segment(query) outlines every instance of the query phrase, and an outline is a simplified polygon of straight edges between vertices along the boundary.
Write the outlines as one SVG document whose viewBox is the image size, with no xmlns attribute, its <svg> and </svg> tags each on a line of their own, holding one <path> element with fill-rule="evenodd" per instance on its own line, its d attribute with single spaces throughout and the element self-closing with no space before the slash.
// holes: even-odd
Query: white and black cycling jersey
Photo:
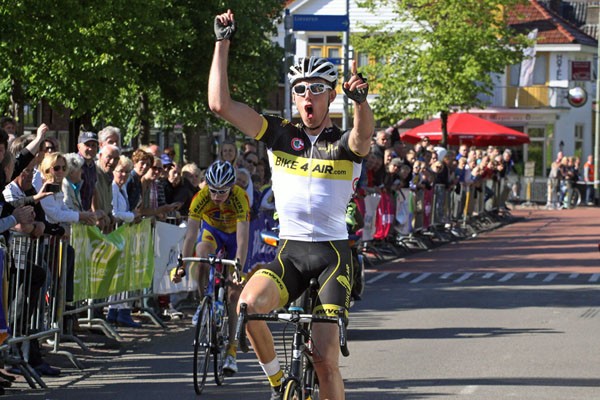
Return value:
<svg viewBox="0 0 600 400">
<path fill-rule="evenodd" d="M 343 132 L 338 127 L 325 128 L 316 138 L 307 136 L 302 125 L 295 125 L 284 119 L 272 116 L 263 116 L 263 126 L 256 139 L 266 143 L 272 175 L 272 186 L 275 197 L 275 204 L 279 217 L 281 239 L 308 241 L 342 240 L 348 237 L 345 219 L 346 208 L 360 176 L 362 157 L 351 150 L 348 143 L 349 131 Z"/>
</svg>

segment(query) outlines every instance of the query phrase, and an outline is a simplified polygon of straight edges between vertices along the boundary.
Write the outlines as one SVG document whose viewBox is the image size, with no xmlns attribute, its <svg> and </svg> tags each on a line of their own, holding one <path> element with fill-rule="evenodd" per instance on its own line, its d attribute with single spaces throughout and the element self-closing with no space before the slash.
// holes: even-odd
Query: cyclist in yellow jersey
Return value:
<svg viewBox="0 0 600 400">
<path fill-rule="evenodd" d="M 345 95 L 354 101 L 353 129 L 343 132 L 334 125 L 329 114 L 329 105 L 335 100 L 338 75 L 337 68 L 328 60 L 316 57 L 303 58 L 290 68 L 288 77 L 292 90 L 292 97 L 303 123 L 295 125 L 281 118 L 263 116 L 247 105 L 231 98 L 227 68 L 230 45 L 236 26 L 233 13 L 229 10 L 215 18 L 216 41 L 209 79 L 209 108 L 248 136 L 266 144 L 272 173 L 272 186 L 280 222 L 280 241 L 276 259 L 248 279 L 239 301 L 248 304 L 248 313 L 267 313 L 300 295 L 307 288 L 311 277 L 316 277 L 321 284 L 314 313 L 330 315 L 349 307 L 352 276 L 352 263 L 345 221 L 346 207 L 359 176 L 362 158 L 368 154 L 374 129 L 374 117 L 367 101 L 368 85 L 352 63 L 352 75 L 342 85 Z M 345 399 L 343 382 L 339 368 L 339 329 L 335 324 L 315 323 L 312 330 L 314 365 L 319 379 L 320 399 Z M 247 326 L 248 337 L 272 388 L 271 399 L 281 399 L 282 372 L 276 355 L 272 336 L 267 324 L 262 321 L 251 321 Z"/>
<path fill-rule="evenodd" d="M 189 211 L 186 235 L 185 235 L 182 252 L 183 257 L 193 257 L 194 253 L 199 257 L 206 257 L 210 254 L 216 254 L 218 250 L 224 249 L 229 259 L 235 257 L 243 267 L 247 255 L 249 232 L 250 211 L 249 202 L 246 192 L 240 187 L 235 184 L 235 169 L 228 161 L 215 161 L 206 171 L 205 178 L 207 185 L 196 194 L 192 200 Z M 238 371 L 236 360 L 237 345 L 234 341 L 237 318 L 236 308 L 241 289 L 241 282 L 234 282 L 228 291 L 229 320 L 228 318 L 230 340 L 227 351 L 227 355 L 223 367 L 224 373 L 230 377 Z M 201 297 L 208 280 L 208 265 L 202 264 L 191 275 L 197 280 Z M 173 281 L 178 283 L 185 274 L 185 266 L 176 271 Z M 200 307 L 191 322 L 197 323 Z"/>
</svg>

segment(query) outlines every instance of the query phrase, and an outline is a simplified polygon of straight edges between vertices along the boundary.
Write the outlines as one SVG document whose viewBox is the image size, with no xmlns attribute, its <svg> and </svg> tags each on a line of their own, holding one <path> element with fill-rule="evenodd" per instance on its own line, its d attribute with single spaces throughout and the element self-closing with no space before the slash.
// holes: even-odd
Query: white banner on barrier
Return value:
<svg viewBox="0 0 600 400">
<path fill-rule="evenodd" d="M 181 282 L 177 284 L 172 283 L 169 274 L 171 270 L 177 266 L 177 259 L 182 247 L 186 229 L 178 226 L 157 221 L 155 229 L 155 265 L 153 283 L 153 292 L 156 294 L 170 294 L 180 292 L 187 292 L 196 290 L 197 285 L 188 273 Z"/>
<path fill-rule="evenodd" d="M 372 240 L 376 230 L 376 224 L 375 226 L 376 218 L 377 208 L 381 198 L 380 194 L 373 193 L 368 195 L 364 199 L 365 209 L 364 224 L 362 236 L 362 241 L 367 241 Z"/>
</svg>

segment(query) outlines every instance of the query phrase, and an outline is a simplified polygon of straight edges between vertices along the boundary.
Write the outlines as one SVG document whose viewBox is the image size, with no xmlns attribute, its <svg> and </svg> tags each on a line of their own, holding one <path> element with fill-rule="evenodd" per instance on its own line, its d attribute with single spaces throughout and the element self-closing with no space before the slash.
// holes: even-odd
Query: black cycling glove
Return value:
<svg viewBox="0 0 600 400">
<path fill-rule="evenodd" d="M 363 103 L 367 98 L 368 90 L 368 85 L 366 88 L 358 89 L 358 88 L 351 91 L 347 89 L 343 84 L 342 86 L 343 90 L 347 97 L 359 104 Z M 367 80 L 367 79 L 363 77 L 361 73 L 358 73 L 357 76 L 361 78 L 366 84 Z"/>
<path fill-rule="evenodd" d="M 236 30 L 236 23 L 232 22 L 231 24 L 226 26 L 219 22 L 218 18 L 215 17 L 214 26 L 214 30 L 216 38 L 216 41 L 220 41 L 226 39 L 231 40 Z"/>
</svg>

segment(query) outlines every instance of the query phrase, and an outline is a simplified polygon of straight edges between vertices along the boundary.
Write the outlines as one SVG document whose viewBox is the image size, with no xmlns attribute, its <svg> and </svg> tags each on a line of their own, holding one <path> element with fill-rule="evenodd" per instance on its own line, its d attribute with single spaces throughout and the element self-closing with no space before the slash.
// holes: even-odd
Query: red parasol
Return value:
<svg viewBox="0 0 600 400">
<path fill-rule="evenodd" d="M 498 146 L 516 146 L 531 142 L 527 134 L 467 113 L 456 113 L 449 115 L 447 124 L 449 145 L 458 145 L 463 144 L 484 147 L 489 145 Z M 401 135 L 401 140 L 410 143 L 417 143 L 425 136 L 429 137 L 431 143 L 438 143 L 442 140 L 441 123 L 441 119 L 436 119 L 404 132 Z"/>
</svg>

